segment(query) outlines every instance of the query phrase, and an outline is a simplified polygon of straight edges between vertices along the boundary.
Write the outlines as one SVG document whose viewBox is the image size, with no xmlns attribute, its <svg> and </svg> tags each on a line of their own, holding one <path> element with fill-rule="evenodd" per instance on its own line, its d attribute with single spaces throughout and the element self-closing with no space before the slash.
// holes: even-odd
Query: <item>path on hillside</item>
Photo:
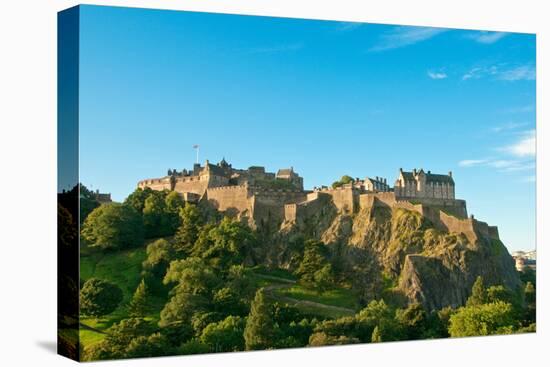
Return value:
<svg viewBox="0 0 550 367">
<path fill-rule="evenodd" d="M 275 276 L 259 274 L 255 274 L 259 277 L 269 280 L 274 280 L 282 283 L 280 284 L 272 284 L 268 286 L 264 287 L 265 293 L 272 298 L 286 302 L 292 305 L 300 305 L 319 308 L 329 310 L 345 313 L 351 315 L 355 315 L 355 310 L 348 308 L 330 305 L 325 304 L 312 301 L 305 300 L 301 300 L 279 294 L 275 294 L 275 291 L 282 289 L 289 288 L 296 283 L 296 281 Z"/>
</svg>

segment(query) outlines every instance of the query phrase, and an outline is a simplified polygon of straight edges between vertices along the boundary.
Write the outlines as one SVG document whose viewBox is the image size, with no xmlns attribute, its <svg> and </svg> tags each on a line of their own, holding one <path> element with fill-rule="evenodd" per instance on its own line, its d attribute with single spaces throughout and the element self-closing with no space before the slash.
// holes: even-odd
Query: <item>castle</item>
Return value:
<svg viewBox="0 0 550 367">
<path fill-rule="evenodd" d="M 204 166 L 196 163 L 191 170 L 178 171 L 170 169 L 165 177 L 142 180 L 138 184 L 138 188 L 175 191 L 181 194 L 186 201 L 197 203 L 206 203 L 225 214 L 245 221 L 253 228 L 268 225 L 275 229 L 284 224 L 302 223 L 312 216 L 317 214 L 322 207 L 329 205 L 341 213 L 351 215 L 365 209 L 374 207 L 401 208 L 418 212 L 445 230 L 464 233 L 474 242 L 480 232 L 490 237 L 498 238 L 498 230 L 467 215 L 466 202 L 455 198 L 455 184 L 451 171 L 446 175 L 426 172 L 422 169 L 409 172 L 400 169 L 393 188 L 388 184 L 386 179 L 378 176 L 361 179 L 357 178 L 337 187 L 316 187 L 312 190 L 304 190 L 303 179 L 292 167 L 278 170 L 277 173 L 267 172 L 263 166 L 252 166 L 247 169 L 237 169 L 223 159 L 218 164 L 212 164 L 207 160 Z"/>
</svg>

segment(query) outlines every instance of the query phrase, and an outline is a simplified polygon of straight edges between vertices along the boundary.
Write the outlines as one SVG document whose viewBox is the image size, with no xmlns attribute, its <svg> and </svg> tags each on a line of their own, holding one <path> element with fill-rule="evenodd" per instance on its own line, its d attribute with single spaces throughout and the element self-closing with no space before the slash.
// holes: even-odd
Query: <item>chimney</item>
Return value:
<svg viewBox="0 0 550 367">
<path fill-rule="evenodd" d="M 452 177 L 452 171 L 449 171 L 448 175 L 451 177 Z"/>
<path fill-rule="evenodd" d="M 416 175 L 417 173 L 417 171 L 415 167 L 413 170 L 413 174 Z"/>
</svg>

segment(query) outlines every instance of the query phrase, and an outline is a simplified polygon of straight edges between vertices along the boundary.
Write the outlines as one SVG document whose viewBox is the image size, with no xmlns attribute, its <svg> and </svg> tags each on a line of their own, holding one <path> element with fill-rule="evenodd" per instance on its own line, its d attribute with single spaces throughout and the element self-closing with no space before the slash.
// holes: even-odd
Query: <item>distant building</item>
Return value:
<svg viewBox="0 0 550 367">
<path fill-rule="evenodd" d="M 522 272 L 527 268 L 529 268 L 536 271 L 536 250 L 527 252 L 523 251 L 516 251 L 512 253 L 512 257 L 514 258 L 515 262 L 516 270 Z"/>
<path fill-rule="evenodd" d="M 399 176 L 396 181 L 394 189 L 396 197 L 405 199 L 424 198 L 447 199 L 455 199 L 455 184 L 452 176 L 452 172 L 449 172 L 448 175 L 437 174 L 433 174 L 429 171 L 425 172 L 421 168 L 418 172 L 415 168 L 412 172 L 407 172 L 400 169 Z"/>
</svg>

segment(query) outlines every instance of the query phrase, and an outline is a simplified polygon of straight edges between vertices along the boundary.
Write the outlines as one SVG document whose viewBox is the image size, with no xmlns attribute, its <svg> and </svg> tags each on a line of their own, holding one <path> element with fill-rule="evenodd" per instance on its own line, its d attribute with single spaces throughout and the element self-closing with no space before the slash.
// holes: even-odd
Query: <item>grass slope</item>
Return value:
<svg viewBox="0 0 550 367">
<path fill-rule="evenodd" d="M 84 247 L 81 252 L 80 274 L 83 281 L 87 280 L 93 277 L 109 281 L 117 285 L 122 289 L 124 296 L 123 302 L 112 314 L 99 318 L 81 318 L 80 339 L 83 346 L 88 347 L 99 342 L 104 339 L 107 331 L 113 324 L 127 317 L 127 306 L 141 280 L 142 263 L 146 257 L 146 246 L 135 249 L 108 253 L 100 253 Z M 304 313 L 311 315 L 317 315 L 323 318 L 335 318 L 352 314 L 357 308 L 357 300 L 350 290 L 339 288 L 320 294 L 297 283 L 296 277 L 285 269 L 269 269 L 259 266 L 250 269 L 253 280 L 256 288 L 264 287 L 269 290 L 269 298 L 273 301 L 294 305 Z M 146 319 L 150 320 L 155 323 L 159 321 L 160 313 L 166 301 L 162 299 L 155 299 L 152 310 Z"/>
</svg>

